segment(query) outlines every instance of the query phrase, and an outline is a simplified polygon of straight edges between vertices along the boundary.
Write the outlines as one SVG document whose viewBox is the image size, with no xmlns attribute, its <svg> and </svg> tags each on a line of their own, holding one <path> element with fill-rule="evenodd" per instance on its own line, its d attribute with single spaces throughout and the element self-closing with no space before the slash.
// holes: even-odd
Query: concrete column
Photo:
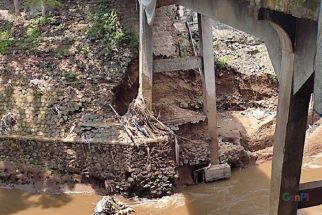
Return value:
<svg viewBox="0 0 322 215">
<path fill-rule="evenodd" d="M 216 95 L 215 70 L 215 64 L 213 46 L 212 21 L 211 19 L 200 14 L 198 15 L 200 38 L 200 54 L 202 57 L 202 75 L 201 73 L 203 84 L 204 108 L 205 115 L 207 115 L 208 123 L 208 129 L 209 135 L 211 139 L 211 143 L 209 147 L 211 163 L 214 164 L 219 164 L 219 148 L 218 144 L 217 123 L 217 118 Z"/>
<path fill-rule="evenodd" d="M 313 76 L 304 84 L 296 94 L 293 94 L 294 55 L 294 53 L 284 51 L 283 54 L 281 66 L 282 71 L 281 72 L 282 76 L 280 81 L 279 94 L 279 100 L 277 118 L 277 122 L 275 134 L 275 139 L 273 155 L 272 173 L 269 214 L 272 215 L 296 215 L 297 211 L 298 203 L 293 201 L 285 201 L 282 196 L 287 193 L 290 195 L 298 195 L 303 153 L 306 131 L 307 125 L 308 111 L 311 94 L 313 90 Z"/>
<path fill-rule="evenodd" d="M 298 73 L 297 70 L 310 69 L 308 68 L 303 68 L 294 61 L 296 55 L 298 59 L 303 60 L 306 55 L 301 53 L 306 53 L 301 51 L 301 47 L 307 47 L 296 43 L 293 51 L 293 46 L 289 36 L 279 25 L 272 24 L 279 36 L 280 42 L 280 49 L 282 49 L 279 85 L 279 96 L 277 118 L 273 156 L 270 199 L 269 211 L 269 215 L 297 215 L 298 202 L 284 200 L 282 196 L 286 194 L 293 195 L 297 195 L 299 190 L 299 186 L 304 146 L 307 126 L 308 112 L 309 105 L 311 94 L 313 90 L 313 75 L 302 85 L 296 93 L 294 93 L 294 75 Z"/>
<path fill-rule="evenodd" d="M 146 102 L 147 106 L 148 109 L 152 110 L 152 94 L 153 72 L 153 60 L 152 37 L 152 26 L 149 26 L 147 22 L 147 18 L 142 4 L 140 4 L 140 19 L 139 48 L 139 85 L 140 83 L 139 90 L 139 95 L 142 95 Z"/>
</svg>

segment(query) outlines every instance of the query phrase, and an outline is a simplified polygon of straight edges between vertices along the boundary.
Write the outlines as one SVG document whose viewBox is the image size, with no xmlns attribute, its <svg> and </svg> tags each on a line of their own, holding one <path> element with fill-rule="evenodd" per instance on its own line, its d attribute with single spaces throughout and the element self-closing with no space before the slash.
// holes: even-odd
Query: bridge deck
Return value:
<svg viewBox="0 0 322 215">
<path fill-rule="evenodd" d="M 258 5 L 259 6 L 264 8 L 268 8 L 272 10 L 280 11 L 289 14 L 291 14 L 296 17 L 317 20 L 318 9 L 320 4 L 320 0 L 259 0 L 261 1 L 255 0 L 242 0 L 245 1 L 250 2 L 250 4 Z"/>
<path fill-rule="evenodd" d="M 317 20 L 318 12 L 319 5 L 321 0 L 235 0 L 237 1 L 251 5 L 260 8 L 265 8 L 281 12 L 292 15 L 299 18 L 303 18 L 313 20 Z M 184 2 L 184 0 L 157 0 L 157 7 L 160 7 L 164 5 L 174 4 Z M 200 0 L 196 1 L 197 0 L 194 1 L 202 4 L 204 0 Z M 211 0 L 215 2 L 217 0 Z M 150 0 L 153 1 L 155 0 Z"/>
</svg>

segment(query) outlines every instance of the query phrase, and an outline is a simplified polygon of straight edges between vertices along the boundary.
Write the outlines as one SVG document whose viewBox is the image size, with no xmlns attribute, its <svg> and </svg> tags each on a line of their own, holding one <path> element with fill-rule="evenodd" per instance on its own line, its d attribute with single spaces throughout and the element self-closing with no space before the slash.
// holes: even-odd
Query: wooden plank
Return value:
<svg viewBox="0 0 322 215">
<path fill-rule="evenodd" d="M 193 69 L 197 69 L 202 67 L 202 61 L 200 57 L 187 57 L 183 58 L 165 59 L 162 59 L 154 60 L 153 65 L 153 71 L 156 72 L 163 72 L 188 70 Z"/>
<path fill-rule="evenodd" d="M 311 182 L 305 183 L 300 185 L 299 192 L 299 196 L 302 197 L 301 201 L 299 201 L 298 206 L 299 209 L 304 208 L 316 206 L 322 204 L 322 200 L 321 196 L 322 192 L 322 181 L 313 181 L 315 182 Z"/>
<path fill-rule="evenodd" d="M 215 63 L 213 47 L 212 21 L 212 20 L 200 14 L 198 16 L 200 39 L 200 53 L 202 56 L 202 74 L 204 101 L 204 109 L 207 116 L 208 122 L 208 132 L 211 139 L 211 142 L 209 146 L 211 164 L 219 164 L 219 148 L 218 144 L 217 121 L 216 93 L 215 70 Z"/>
<path fill-rule="evenodd" d="M 152 110 L 152 94 L 153 72 L 153 62 L 152 39 L 152 26 L 149 26 L 147 20 L 146 14 L 145 12 L 142 4 L 140 4 L 140 18 L 139 51 L 139 85 L 140 83 L 139 90 L 139 95 L 142 95 L 145 100 L 148 109 Z"/>
</svg>

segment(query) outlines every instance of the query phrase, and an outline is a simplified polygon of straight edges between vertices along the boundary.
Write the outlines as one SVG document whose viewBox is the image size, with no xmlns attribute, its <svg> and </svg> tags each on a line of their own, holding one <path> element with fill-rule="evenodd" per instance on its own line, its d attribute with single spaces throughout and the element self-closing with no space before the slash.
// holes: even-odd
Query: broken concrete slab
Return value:
<svg viewBox="0 0 322 215">
<path fill-rule="evenodd" d="M 205 182 L 211 182 L 220 180 L 225 179 L 229 179 L 231 176 L 231 168 L 229 164 L 225 163 L 225 164 L 212 165 L 209 167 L 204 168 L 204 176 Z"/>
</svg>

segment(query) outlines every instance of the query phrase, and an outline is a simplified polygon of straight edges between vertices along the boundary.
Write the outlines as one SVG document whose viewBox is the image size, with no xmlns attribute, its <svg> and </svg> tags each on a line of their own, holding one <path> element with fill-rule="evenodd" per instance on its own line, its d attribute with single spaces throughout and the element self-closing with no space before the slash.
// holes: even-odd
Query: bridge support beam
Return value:
<svg viewBox="0 0 322 215">
<path fill-rule="evenodd" d="M 280 89 L 280 95 L 278 112 L 275 143 L 274 147 L 271 186 L 270 205 L 270 215 L 297 215 L 298 202 L 294 201 L 288 201 L 282 198 L 286 195 L 294 196 L 298 195 L 304 146 L 307 125 L 308 111 L 311 94 L 313 90 L 313 75 L 301 88 L 294 96 L 293 94 L 293 90 L 286 90 L 285 87 Z M 287 82 L 292 81 L 292 79 L 287 81 Z"/>
<path fill-rule="evenodd" d="M 298 70 L 303 68 L 294 61 L 295 56 L 305 59 L 305 54 L 300 54 L 301 45 L 297 44 L 296 51 L 295 53 L 289 49 L 287 50 L 286 46 L 282 47 L 281 74 L 279 90 L 279 99 L 275 137 L 273 156 L 271 187 L 270 200 L 269 215 L 297 215 L 298 202 L 285 200 L 285 195 L 298 195 L 305 139 L 307 127 L 308 112 L 310 99 L 313 89 L 314 79 L 313 74 L 295 94 L 294 92 L 294 74 L 297 74 Z"/>
<path fill-rule="evenodd" d="M 282 55 L 281 61 L 279 87 L 279 98 L 276 129 L 275 134 L 275 138 L 271 179 L 271 189 L 270 198 L 269 215 L 297 215 L 297 209 L 301 207 L 298 202 L 285 200 L 285 195 L 289 195 L 294 196 L 299 194 L 300 188 L 299 189 L 303 155 L 307 126 L 309 104 L 314 85 L 313 60 L 315 45 L 314 34 L 315 30 L 313 27 L 306 31 L 310 25 L 305 24 L 297 19 L 296 24 L 297 29 L 291 33 L 287 34 L 279 25 L 272 24 L 279 36 L 281 43 L 280 47 Z M 300 85 L 293 79 L 299 79 L 300 73 L 305 74 L 310 74 L 307 79 L 304 75 L 300 80 L 304 83 Z M 293 40 L 291 41 L 289 34 L 293 36 Z M 300 62 L 306 62 L 304 67 Z M 293 87 L 296 85 L 300 87 Z"/>
<path fill-rule="evenodd" d="M 213 20 L 203 15 L 199 14 L 198 17 L 199 26 L 200 42 L 200 54 L 202 57 L 202 68 L 201 73 L 203 84 L 204 110 L 205 114 L 207 115 L 208 127 L 208 132 L 211 139 L 211 142 L 209 147 L 211 164 L 219 164 L 219 153 L 217 125 L 217 117 L 216 94 L 215 69 L 215 63 L 213 47 L 212 21 Z"/>
<path fill-rule="evenodd" d="M 142 4 L 140 4 L 140 22 L 139 45 L 139 95 L 142 95 L 145 100 L 148 109 L 152 111 L 152 94 L 153 74 L 153 56 L 152 33 L 152 27 L 147 22 L 147 18 Z"/>
</svg>

